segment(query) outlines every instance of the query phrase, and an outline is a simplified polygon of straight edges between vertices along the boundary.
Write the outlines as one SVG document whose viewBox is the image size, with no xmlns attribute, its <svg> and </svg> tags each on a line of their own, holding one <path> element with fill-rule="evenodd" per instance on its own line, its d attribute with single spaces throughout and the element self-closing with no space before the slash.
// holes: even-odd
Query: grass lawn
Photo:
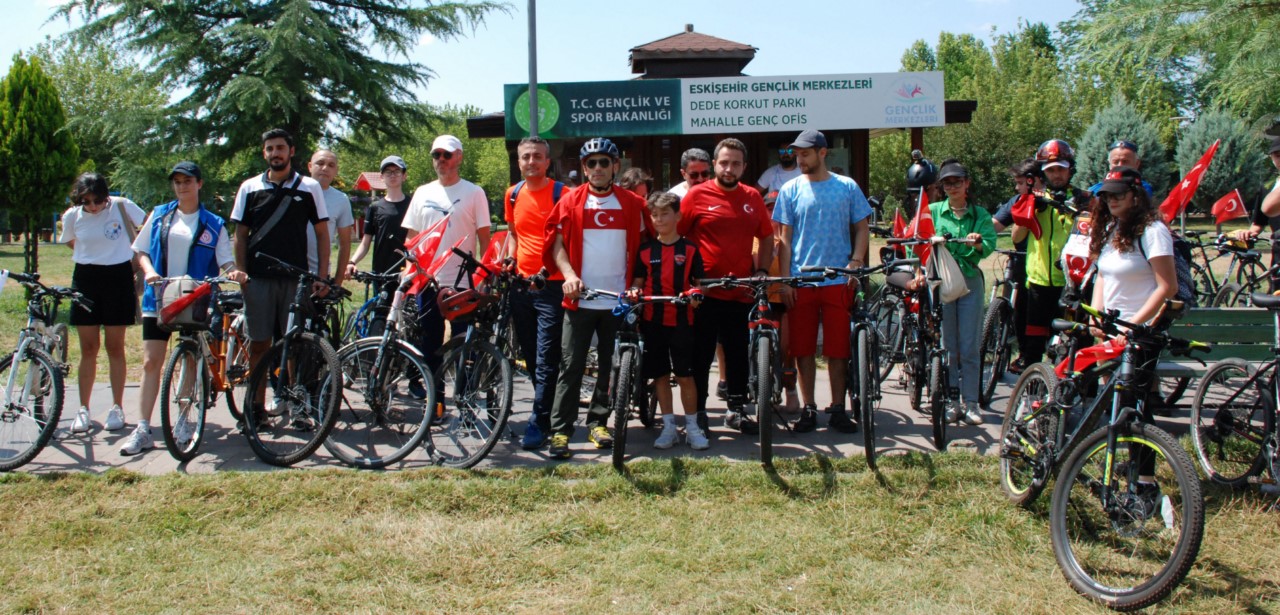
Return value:
<svg viewBox="0 0 1280 615">
<path fill-rule="evenodd" d="M 683 459 L 636 463 L 624 478 L 602 463 L 474 472 L 431 470 L 398 472 L 310 471 L 147 477 L 115 470 L 104 475 L 0 475 L 0 533 L 10 555 L 0 562 L 0 612 L 610 612 L 823 612 L 1014 613 L 1103 612 L 1071 591 L 1055 565 L 1048 530 L 1046 495 L 1030 513 L 1006 502 L 997 484 L 997 460 L 960 452 L 884 459 L 880 475 L 868 473 L 862 460 L 813 458 L 780 463 L 780 475 L 769 476 L 755 464 Z M 1271 612 L 1280 609 L 1280 517 L 1263 509 L 1271 499 L 1210 488 L 1204 547 L 1187 580 L 1158 609 L 1184 613 Z"/>
</svg>

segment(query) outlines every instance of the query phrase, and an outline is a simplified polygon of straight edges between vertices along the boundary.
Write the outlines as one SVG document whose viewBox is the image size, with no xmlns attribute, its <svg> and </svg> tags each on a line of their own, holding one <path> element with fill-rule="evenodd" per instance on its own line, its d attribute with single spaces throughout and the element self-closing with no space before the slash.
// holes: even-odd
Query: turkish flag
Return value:
<svg viewBox="0 0 1280 615">
<path fill-rule="evenodd" d="M 1188 204 L 1197 190 L 1202 177 L 1212 160 L 1220 144 L 1220 140 L 1214 142 L 1197 163 L 1170 192 L 1159 209 L 1166 224 L 1170 223 Z"/>
<path fill-rule="evenodd" d="M 1215 217 L 1217 224 L 1221 224 L 1227 221 L 1238 218 L 1245 217 L 1246 213 L 1242 196 L 1239 190 L 1235 189 L 1222 197 L 1212 206 L 1211 212 Z"/>
<path fill-rule="evenodd" d="M 1015 224 L 1028 229 L 1033 236 L 1038 240 L 1041 236 L 1043 231 L 1036 216 L 1036 196 L 1031 191 L 1020 196 L 1011 209 L 1011 214 Z"/>
<path fill-rule="evenodd" d="M 430 276 L 427 272 L 428 268 L 426 264 L 433 258 L 439 246 L 449 221 L 449 216 L 446 215 L 429 228 L 421 231 L 406 241 L 405 246 L 408 254 L 417 260 L 417 264 L 409 264 L 410 269 L 416 276 L 412 285 L 409 290 L 409 294 L 417 294 L 430 282 Z"/>
<path fill-rule="evenodd" d="M 936 235 L 935 228 L 932 219 L 927 196 L 923 190 L 921 190 L 918 207 L 914 219 L 906 229 L 907 237 L 928 239 Z M 913 246 L 913 251 L 920 260 L 922 265 L 926 264 L 931 253 L 931 246 L 927 244 Z"/>
<path fill-rule="evenodd" d="M 906 231 L 907 224 L 901 213 L 901 208 L 895 211 L 891 235 L 895 238 L 904 238 L 907 236 Z M 905 257 L 905 249 L 900 246 L 894 246 L 894 253 L 901 257 Z"/>
<path fill-rule="evenodd" d="M 507 230 L 495 232 L 491 237 L 489 244 L 481 263 L 489 270 L 496 272 L 502 268 L 502 261 L 507 257 L 509 234 Z M 484 269 L 478 269 L 472 277 L 473 286 L 478 286 L 487 278 L 488 274 Z"/>
</svg>

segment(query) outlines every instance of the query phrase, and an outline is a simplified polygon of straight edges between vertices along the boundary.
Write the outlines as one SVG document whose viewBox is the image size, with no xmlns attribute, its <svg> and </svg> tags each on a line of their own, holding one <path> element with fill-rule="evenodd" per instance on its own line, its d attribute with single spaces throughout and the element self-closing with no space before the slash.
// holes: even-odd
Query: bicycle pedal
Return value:
<svg viewBox="0 0 1280 615">
<path fill-rule="evenodd" d="M 1280 487 L 1280 483 L 1275 478 L 1260 476 L 1251 476 L 1247 478 L 1247 483 L 1250 484 L 1264 486 L 1275 486 Z"/>
</svg>

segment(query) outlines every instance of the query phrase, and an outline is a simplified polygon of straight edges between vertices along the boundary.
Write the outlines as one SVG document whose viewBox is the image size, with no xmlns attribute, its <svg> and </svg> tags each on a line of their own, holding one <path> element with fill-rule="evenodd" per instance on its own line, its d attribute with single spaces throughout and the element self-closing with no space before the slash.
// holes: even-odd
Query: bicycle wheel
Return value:
<svg viewBox="0 0 1280 615">
<path fill-rule="evenodd" d="M 881 382 L 887 379 L 895 364 L 903 361 L 904 341 L 903 325 L 906 315 L 906 307 L 898 295 L 885 293 L 871 310 L 879 349 L 878 355 L 883 359 L 883 363 L 878 365 L 878 377 Z"/>
<path fill-rule="evenodd" d="M 0 471 L 12 471 L 33 460 L 47 444 L 57 427 L 60 417 L 64 388 L 61 371 L 47 353 L 33 345 L 27 348 L 19 361 L 14 365 L 14 353 L 7 354 L 0 361 L 0 395 L 8 397 L 8 404 L 0 410 Z M 14 384 L 11 392 L 6 389 L 12 375 Z"/>
<path fill-rule="evenodd" d="M 904 369 L 907 379 L 908 398 L 911 408 L 919 413 L 924 411 L 921 404 L 924 390 L 927 383 L 927 351 L 923 347 L 917 333 L 913 329 L 907 332 L 914 338 L 907 348 L 907 354 Z"/>
<path fill-rule="evenodd" d="M 640 389 L 644 392 L 640 406 L 640 419 L 642 424 L 647 428 L 653 428 L 656 424 L 659 405 L 656 386 L 652 381 L 641 383 Z"/>
<path fill-rule="evenodd" d="M 1239 294 L 1241 290 L 1241 285 L 1233 282 L 1229 282 L 1221 285 L 1213 300 L 1212 307 L 1236 307 Z"/>
<path fill-rule="evenodd" d="M 230 413 L 236 421 L 243 421 L 243 414 L 238 407 L 236 401 L 237 395 L 242 395 L 240 388 L 245 385 L 249 371 L 249 352 L 247 332 L 243 314 L 239 314 L 233 319 L 231 329 L 224 339 L 224 375 L 227 388 L 224 396 Z"/>
<path fill-rule="evenodd" d="M 166 447 L 172 456 L 180 462 L 189 461 L 197 455 L 202 439 L 210 397 L 210 386 L 208 370 L 203 355 L 194 341 L 182 340 L 176 346 L 169 357 L 160 382 L 160 404 L 162 433 Z"/>
<path fill-rule="evenodd" d="M 324 339 L 314 333 L 301 333 L 289 342 L 286 370 L 279 371 L 285 340 L 278 341 L 265 353 L 249 377 L 244 399 L 244 432 L 252 449 L 265 463 L 287 467 L 306 459 L 319 447 L 333 427 L 341 397 L 340 368 L 336 353 Z M 275 407 L 271 412 L 252 402 L 259 390 L 270 400 L 274 397 Z M 273 372 L 278 380 L 274 388 L 268 380 Z"/>
<path fill-rule="evenodd" d="M 612 386 L 613 393 L 610 407 L 613 414 L 615 431 L 612 455 L 612 463 L 616 469 L 622 470 L 625 460 L 628 427 L 631 411 L 631 404 L 637 375 L 635 371 L 638 360 L 636 347 L 623 347 L 619 353 L 618 366 Z"/>
<path fill-rule="evenodd" d="M 1273 399 L 1269 378 L 1250 381 L 1256 370 L 1246 361 L 1230 358 L 1216 363 L 1205 373 L 1194 396 L 1191 414 L 1191 438 L 1198 462 L 1212 482 L 1236 488 L 1244 486 L 1249 478 L 1261 472 L 1266 461 L 1263 452 L 1264 443 L 1274 432 L 1274 413 L 1270 407 Z"/>
<path fill-rule="evenodd" d="M 444 415 L 438 419 L 439 425 L 430 430 L 428 449 L 434 462 L 450 467 L 469 468 L 480 462 L 494 448 L 502 433 L 511 409 L 513 378 L 510 364 L 491 343 L 481 340 L 473 340 L 455 347 L 444 356 L 436 380 L 442 382 L 445 394 L 442 400 Z"/>
<path fill-rule="evenodd" d="M 1073 588 L 1082 595 L 1117 611 L 1143 608 L 1164 599 L 1185 576 L 1197 556 L 1204 529 L 1203 497 L 1189 456 L 1169 434 L 1153 426 L 1136 422 L 1119 425 L 1115 450 L 1108 452 L 1106 426 L 1091 433 L 1068 458 L 1055 484 L 1050 512 L 1051 539 L 1058 565 Z M 1154 477 L 1154 483 L 1139 484 L 1139 474 Z"/>
<path fill-rule="evenodd" d="M 774 385 L 774 366 L 773 347 L 769 338 L 763 334 L 756 338 L 754 351 L 755 369 L 754 393 L 755 398 L 759 431 L 760 453 L 761 463 L 771 468 L 773 459 L 772 445 L 774 425 L 773 407 Z"/>
<path fill-rule="evenodd" d="M 946 432 L 947 427 L 946 416 L 946 408 L 948 401 L 948 383 L 946 377 L 946 369 L 941 356 L 935 356 L 930 359 L 929 366 L 930 414 L 931 418 L 934 444 L 939 453 L 945 451 L 947 443 Z"/>
<path fill-rule="evenodd" d="M 860 325 L 856 330 L 854 355 L 856 362 L 856 369 L 849 370 L 850 375 L 858 380 L 850 386 L 851 397 L 856 389 L 857 407 L 851 401 L 850 409 L 858 412 L 863 434 L 864 453 L 870 470 L 876 469 L 875 427 L 874 420 L 875 403 L 873 389 L 879 376 L 879 367 L 873 357 L 874 348 L 872 329 Z"/>
<path fill-rule="evenodd" d="M 981 383 L 979 401 L 985 407 L 989 407 L 996 386 L 1002 380 L 1008 365 L 1011 354 L 1010 342 L 1016 338 L 1013 331 L 1013 311 L 1010 302 L 1002 297 L 997 297 L 989 306 L 984 319 L 980 350 L 980 365 Z"/>
<path fill-rule="evenodd" d="M 1026 368 L 1013 388 L 1002 424 L 1000 439 L 1001 444 L 1000 467 L 1001 486 L 1009 500 L 1018 506 L 1029 507 L 1044 489 L 1051 469 L 1045 451 L 1056 441 L 1060 412 L 1050 401 L 1057 384 L 1057 377 L 1047 363 L 1036 363 Z"/>
<path fill-rule="evenodd" d="M 377 361 L 381 340 L 374 338 L 358 341 L 343 348 L 338 357 L 343 383 L 342 399 L 333 428 L 324 441 L 325 448 L 346 465 L 361 469 L 378 469 L 401 461 L 416 449 L 429 432 L 431 409 L 436 407 L 437 395 L 433 377 L 423 361 L 414 353 L 399 345 L 387 348 L 383 366 L 379 367 Z M 421 381 L 427 393 L 425 400 L 416 400 L 408 393 L 407 384 L 413 380 Z"/>
</svg>

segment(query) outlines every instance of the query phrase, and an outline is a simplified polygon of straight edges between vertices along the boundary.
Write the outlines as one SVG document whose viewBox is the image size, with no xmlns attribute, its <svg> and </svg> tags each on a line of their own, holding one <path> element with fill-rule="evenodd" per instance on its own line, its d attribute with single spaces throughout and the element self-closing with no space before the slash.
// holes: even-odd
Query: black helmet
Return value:
<svg viewBox="0 0 1280 615">
<path fill-rule="evenodd" d="M 1075 170 L 1075 154 L 1073 149 L 1066 141 L 1059 139 L 1052 139 L 1041 144 L 1036 153 L 1036 160 L 1040 165 L 1041 169 L 1052 163 L 1057 163 L 1072 170 Z"/>
<path fill-rule="evenodd" d="M 585 143 L 581 148 L 579 158 L 584 160 L 589 156 L 595 154 L 605 154 L 614 159 L 620 158 L 619 150 L 613 142 L 606 138 L 592 138 Z"/>
<path fill-rule="evenodd" d="M 925 158 L 919 150 L 913 150 L 912 155 L 913 161 L 912 165 L 908 168 L 906 176 L 908 189 L 919 189 L 929 186 L 937 181 L 937 168 L 932 162 Z"/>
</svg>

